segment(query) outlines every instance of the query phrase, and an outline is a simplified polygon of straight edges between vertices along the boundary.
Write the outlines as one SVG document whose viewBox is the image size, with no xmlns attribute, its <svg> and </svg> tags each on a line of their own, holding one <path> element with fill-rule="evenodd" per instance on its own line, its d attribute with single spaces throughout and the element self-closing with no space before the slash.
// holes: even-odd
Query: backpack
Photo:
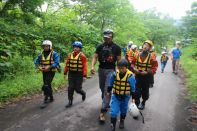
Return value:
<svg viewBox="0 0 197 131">
<path fill-rule="evenodd" d="M 99 54 L 99 61 L 101 62 L 105 62 L 110 63 L 114 62 L 114 57 L 112 51 L 112 46 L 103 46 L 103 47 L 100 53 Z"/>
</svg>

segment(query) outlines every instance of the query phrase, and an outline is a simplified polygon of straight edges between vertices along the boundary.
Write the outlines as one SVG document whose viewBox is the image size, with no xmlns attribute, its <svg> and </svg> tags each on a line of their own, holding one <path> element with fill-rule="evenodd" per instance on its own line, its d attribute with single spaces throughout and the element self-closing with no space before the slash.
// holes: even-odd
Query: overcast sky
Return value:
<svg viewBox="0 0 197 131">
<path fill-rule="evenodd" d="M 197 0 L 130 0 L 136 10 L 137 9 L 138 11 L 142 11 L 152 8 L 156 7 L 154 8 L 158 9 L 156 10 L 164 14 L 168 14 L 172 17 L 176 19 L 180 19 L 181 17 L 186 15 L 185 11 L 190 10 L 191 5 L 193 2 L 197 2 Z"/>
</svg>

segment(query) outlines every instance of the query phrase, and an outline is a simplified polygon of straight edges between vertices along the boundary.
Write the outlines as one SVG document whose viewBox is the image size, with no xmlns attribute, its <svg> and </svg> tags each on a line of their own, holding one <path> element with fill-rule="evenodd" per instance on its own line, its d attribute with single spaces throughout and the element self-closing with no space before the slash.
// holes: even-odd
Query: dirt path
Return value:
<svg viewBox="0 0 197 131">
<path fill-rule="evenodd" d="M 0 109 L 0 130 L 7 131 L 73 131 L 110 131 L 109 120 L 109 115 L 105 125 L 99 125 L 97 118 L 98 118 L 100 108 L 101 104 L 100 91 L 98 85 L 98 78 L 95 76 L 85 82 L 83 86 L 87 93 L 87 98 L 85 102 L 82 103 L 81 96 L 75 94 L 73 107 L 68 109 L 65 108 L 65 104 L 67 103 L 67 94 L 65 89 L 60 92 L 55 94 L 55 101 L 49 105 L 46 109 L 40 110 L 39 105 L 42 98 L 37 98 L 33 100 L 26 102 L 20 102 L 14 105 L 9 106 L 4 109 Z M 171 72 L 171 63 L 169 62 L 164 73 L 160 73 L 160 67 L 155 78 L 155 83 L 154 87 L 150 89 L 150 98 L 146 105 L 145 109 L 143 112 L 145 120 L 145 124 L 142 123 L 141 118 L 138 120 L 133 120 L 131 116 L 127 115 L 124 131 L 129 131 L 133 130 L 138 131 L 197 131 L 197 126 L 191 124 L 186 121 L 186 118 L 190 115 L 185 108 L 190 105 L 186 99 L 185 90 L 182 79 Z M 117 131 L 121 130 L 117 126 Z"/>
</svg>

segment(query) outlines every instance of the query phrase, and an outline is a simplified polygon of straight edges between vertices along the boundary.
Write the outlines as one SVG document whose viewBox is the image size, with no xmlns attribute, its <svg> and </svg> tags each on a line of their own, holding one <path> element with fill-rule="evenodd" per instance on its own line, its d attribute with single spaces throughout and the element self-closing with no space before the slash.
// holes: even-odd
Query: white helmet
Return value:
<svg viewBox="0 0 197 131">
<path fill-rule="evenodd" d="M 151 50 L 154 51 L 155 47 L 153 45 Z"/>
<path fill-rule="evenodd" d="M 139 114 L 139 110 L 135 104 L 135 102 L 134 104 L 133 102 L 129 104 L 129 113 L 134 117 L 138 117 L 140 113 Z"/>
<path fill-rule="evenodd" d="M 42 44 L 43 45 L 49 45 L 51 50 L 52 48 L 52 42 L 49 40 L 44 40 Z"/>
<path fill-rule="evenodd" d="M 131 45 L 133 46 L 130 48 L 135 49 L 137 48 L 137 45 Z"/>
<path fill-rule="evenodd" d="M 166 54 L 168 52 L 162 51 L 162 54 Z"/>
<path fill-rule="evenodd" d="M 179 44 L 181 43 L 181 41 L 177 41 L 174 43 Z"/>
<path fill-rule="evenodd" d="M 133 43 L 133 41 L 129 41 L 128 45 L 132 45 Z"/>
</svg>

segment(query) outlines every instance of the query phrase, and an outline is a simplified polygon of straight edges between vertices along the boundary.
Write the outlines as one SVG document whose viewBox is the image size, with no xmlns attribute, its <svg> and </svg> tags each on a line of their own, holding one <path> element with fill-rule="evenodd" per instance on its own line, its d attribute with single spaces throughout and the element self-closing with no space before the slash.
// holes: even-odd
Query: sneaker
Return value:
<svg viewBox="0 0 197 131">
<path fill-rule="evenodd" d="M 73 105 L 69 103 L 64 107 L 68 108 L 72 106 Z"/>
<path fill-rule="evenodd" d="M 115 131 L 115 128 L 113 124 L 111 123 L 110 127 L 111 125 L 111 131 Z"/>
<path fill-rule="evenodd" d="M 145 106 L 144 104 L 140 103 L 140 106 L 139 104 L 138 109 L 143 110 L 144 110 Z"/>
<path fill-rule="evenodd" d="M 45 96 L 44 98 L 44 102 L 46 102 L 47 104 L 48 100 L 48 96 Z"/>
<path fill-rule="evenodd" d="M 40 109 L 43 109 L 47 107 L 47 102 L 45 101 L 40 105 Z"/>
<path fill-rule="evenodd" d="M 50 99 L 49 102 L 53 102 L 54 100 L 55 99 Z"/>
<path fill-rule="evenodd" d="M 122 129 L 124 129 L 124 120 L 120 120 L 119 128 Z"/>
<path fill-rule="evenodd" d="M 105 123 L 105 114 L 104 113 L 100 113 L 99 118 L 99 120 L 101 124 Z"/>
<path fill-rule="evenodd" d="M 53 96 L 50 96 L 49 102 L 53 102 L 54 100 Z"/>
<path fill-rule="evenodd" d="M 86 93 L 84 91 L 84 94 L 82 96 L 82 101 L 85 101 L 86 97 Z"/>
<path fill-rule="evenodd" d="M 68 108 L 72 106 L 72 101 L 70 99 L 69 102 L 65 107 Z"/>
</svg>

